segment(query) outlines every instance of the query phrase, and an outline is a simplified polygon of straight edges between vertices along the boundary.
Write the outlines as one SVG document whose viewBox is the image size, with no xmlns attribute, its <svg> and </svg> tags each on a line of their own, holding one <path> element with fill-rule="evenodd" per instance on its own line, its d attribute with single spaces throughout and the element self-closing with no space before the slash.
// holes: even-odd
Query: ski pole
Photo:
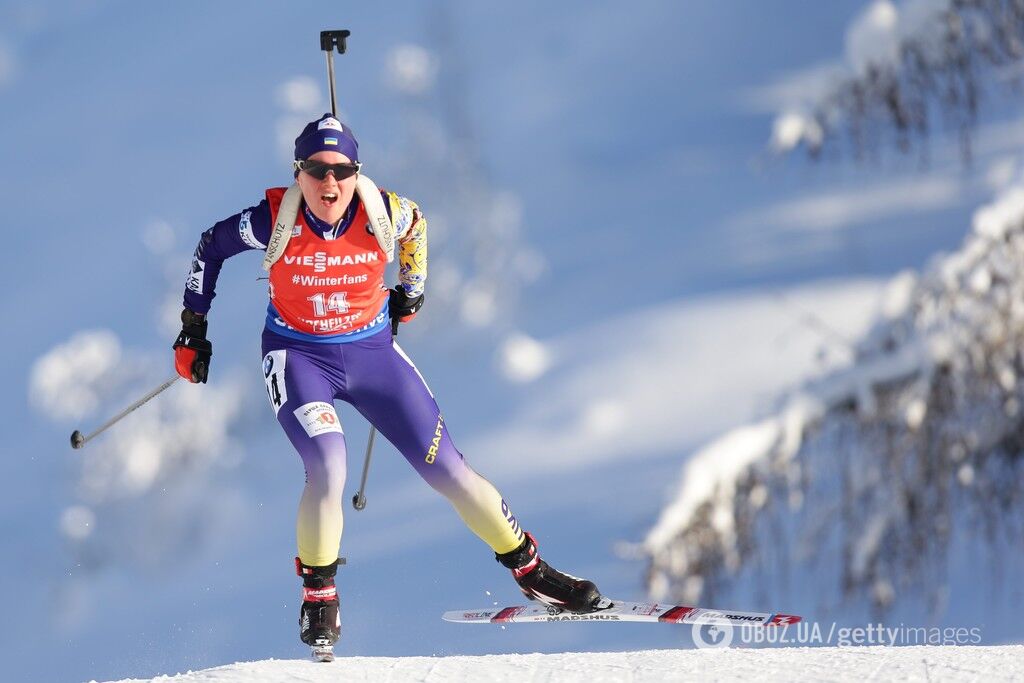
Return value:
<svg viewBox="0 0 1024 683">
<path fill-rule="evenodd" d="M 78 430 L 74 430 L 70 438 L 73 449 L 79 449 L 83 447 L 85 443 L 97 436 L 118 422 L 132 412 L 165 390 L 181 377 L 176 374 L 163 383 L 91 433 L 85 436 Z"/>
<path fill-rule="evenodd" d="M 365 488 L 372 454 L 372 450 L 375 438 L 376 430 L 375 426 L 371 424 L 359 491 L 353 497 L 352 501 L 353 505 L 356 510 L 363 510 L 366 506 Z M 392 319 L 392 341 L 397 337 L 399 323 L 399 319 L 396 317 Z"/>
</svg>

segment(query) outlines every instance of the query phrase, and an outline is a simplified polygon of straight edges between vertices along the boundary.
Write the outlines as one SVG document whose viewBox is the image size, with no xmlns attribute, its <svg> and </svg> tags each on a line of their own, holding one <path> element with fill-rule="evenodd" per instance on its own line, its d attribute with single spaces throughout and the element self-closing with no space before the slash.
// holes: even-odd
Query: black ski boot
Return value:
<svg viewBox="0 0 1024 683">
<path fill-rule="evenodd" d="M 339 602 L 334 579 L 338 565 L 344 563 L 343 558 L 326 566 L 315 567 L 303 565 L 297 556 L 295 560 L 297 573 L 303 580 L 302 603 L 300 615 L 300 639 L 312 648 L 313 657 L 321 661 L 333 661 L 333 647 L 340 637 L 340 623 Z"/>
<path fill-rule="evenodd" d="M 526 532 L 526 538 L 520 547 L 508 553 L 496 555 L 496 559 L 511 571 L 522 592 L 531 600 L 537 600 L 545 604 L 575 613 L 586 613 L 605 608 L 610 602 L 603 598 L 593 582 L 562 573 L 549 566 L 537 553 L 537 546 L 533 535 Z"/>
</svg>

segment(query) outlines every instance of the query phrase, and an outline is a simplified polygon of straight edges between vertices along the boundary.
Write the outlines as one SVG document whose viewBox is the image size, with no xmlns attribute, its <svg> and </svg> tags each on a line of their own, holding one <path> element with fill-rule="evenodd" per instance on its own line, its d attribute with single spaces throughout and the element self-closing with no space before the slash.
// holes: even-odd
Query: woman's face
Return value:
<svg viewBox="0 0 1024 683">
<path fill-rule="evenodd" d="M 331 224 L 336 224 L 345 213 L 354 195 L 357 175 L 340 180 L 335 179 L 333 172 L 328 172 L 324 180 L 319 180 L 305 171 L 300 171 L 297 180 L 306 204 L 317 218 Z M 317 161 L 330 164 L 352 163 L 348 157 L 338 152 L 330 151 L 321 151 L 309 157 L 308 161 Z"/>
</svg>

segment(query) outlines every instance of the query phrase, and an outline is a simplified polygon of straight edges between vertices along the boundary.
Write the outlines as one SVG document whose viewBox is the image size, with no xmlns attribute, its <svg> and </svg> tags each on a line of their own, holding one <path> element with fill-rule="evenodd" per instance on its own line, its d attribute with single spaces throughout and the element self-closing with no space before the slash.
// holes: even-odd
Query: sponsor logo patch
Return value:
<svg viewBox="0 0 1024 683">
<path fill-rule="evenodd" d="M 769 623 L 772 625 L 786 625 L 796 623 L 802 620 L 801 618 L 793 615 L 776 614 Z"/>
<path fill-rule="evenodd" d="M 492 611 L 490 612 L 463 612 L 463 618 L 468 619 L 478 619 L 489 618 L 496 613 Z"/>
<path fill-rule="evenodd" d="M 188 290 L 201 294 L 203 291 L 205 268 L 205 262 L 194 256 L 192 263 L 191 269 L 187 277 L 186 286 Z"/>
<path fill-rule="evenodd" d="M 511 512 L 507 503 L 502 498 L 501 503 L 501 510 L 503 515 L 509 523 L 512 530 L 517 536 L 521 538 L 523 534 L 517 519 Z"/>
<path fill-rule="evenodd" d="M 435 430 L 435 433 L 424 461 L 429 464 L 433 464 L 435 461 L 443 434 L 443 416 L 439 415 Z"/>
<path fill-rule="evenodd" d="M 656 603 L 641 603 L 632 607 L 632 610 L 638 614 L 649 616 L 654 614 L 662 608 Z"/>
<path fill-rule="evenodd" d="M 292 411 L 305 430 L 308 436 L 313 437 L 327 433 L 343 433 L 338 416 L 333 405 L 322 401 L 315 401 L 303 405 Z"/>
<path fill-rule="evenodd" d="M 360 265 L 379 262 L 379 252 L 363 252 L 352 255 L 348 254 L 342 255 L 329 255 L 325 252 L 318 251 L 311 255 L 287 255 L 283 257 L 286 265 L 296 265 L 302 267 L 312 268 L 314 272 L 321 273 L 326 272 L 328 268 L 333 268 L 341 266 Z"/>
<path fill-rule="evenodd" d="M 267 245 L 263 244 L 255 237 L 251 222 L 251 211 L 246 211 L 241 214 L 239 225 L 239 233 L 244 243 L 251 248 L 256 249 L 266 249 Z"/>
<path fill-rule="evenodd" d="M 413 212 L 408 199 L 400 196 L 398 199 L 399 206 L 399 210 L 393 222 L 397 234 L 402 235 L 408 230 L 413 220 Z"/>
<path fill-rule="evenodd" d="M 524 612 L 529 608 L 526 606 L 515 606 L 513 607 L 508 607 L 503 609 L 492 618 L 492 621 L 498 623 L 512 621 L 517 616 Z"/>
<path fill-rule="evenodd" d="M 343 127 L 339 120 L 332 117 L 328 117 L 319 122 L 318 126 L 318 130 L 330 129 L 334 130 L 343 131 Z"/>
</svg>

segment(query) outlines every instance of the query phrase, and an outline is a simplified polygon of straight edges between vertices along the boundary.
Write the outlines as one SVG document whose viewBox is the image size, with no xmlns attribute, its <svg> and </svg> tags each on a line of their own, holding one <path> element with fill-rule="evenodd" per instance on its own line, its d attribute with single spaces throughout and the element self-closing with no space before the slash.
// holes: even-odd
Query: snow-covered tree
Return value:
<svg viewBox="0 0 1024 683">
<path fill-rule="evenodd" d="M 712 599 L 737 576 L 783 563 L 809 572 L 815 563 L 834 564 L 838 573 L 831 578 L 838 594 L 869 596 L 876 608 L 885 609 L 903 592 L 924 588 L 932 598 L 941 595 L 943 559 L 955 535 L 984 540 L 994 553 L 1006 539 L 1019 547 L 1024 531 L 1024 249 L 1024 181 L 975 214 L 973 229 L 960 251 L 936 260 L 920 278 L 906 272 L 892 281 L 881 318 L 859 346 L 852 366 L 817 379 L 791 396 L 776 416 L 731 432 L 696 454 L 686 467 L 678 495 L 648 535 L 643 546 L 649 558 L 648 586 L 655 596 L 692 602 Z"/>
<path fill-rule="evenodd" d="M 1008 184 L 994 202 L 978 210 L 960 251 L 938 258 L 921 274 L 907 272 L 892 279 L 880 319 L 854 348 L 851 366 L 818 378 L 785 397 L 776 415 L 730 432 L 702 449 L 686 465 L 677 494 L 643 542 L 649 591 L 657 598 L 712 603 L 743 591 L 776 589 L 778 581 L 816 578 L 813 590 L 833 603 L 860 598 L 878 614 L 890 609 L 907 593 L 928 597 L 930 612 L 941 612 L 951 550 L 985 548 L 995 556 L 1008 538 L 1019 546 L 1024 534 L 1024 241 L 1024 175 L 1018 167 L 1018 182 Z M 847 30 L 844 65 L 803 73 L 803 94 L 776 118 L 771 144 L 779 152 L 805 147 L 814 157 L 848 137 L 858 155 L 876 149 L 892 135 L 901 150 L 927 138 L 937 115 L 959 130 L 964 152 L 979 109 L 982 83 L 999 83 L 1017 78 L 1024 55 L 1024 0 L 874 0 Z M 979 566 L 998 566 L 991 558 Z"/>
<path fill-rule="evenodd" d="M 1024 54 L 1024 3 L 1020 0 L 907 0 L 898 5 L 889 0 L 874 0 L 848 29 L 843 63 L 832 68 L 815 70 L 775 120 L 771 146 L 785 152 L 801 145 L 815 158 L 830 150 L 850 148 L 857 157 L 869 155 L 891 140 L 902 151 L 909 151 L 928 137 L 939 121 L 959 134 L 964 157 L 970 156 L 970 133 L 977 119 L 979 105 L 986 90 L 1019 85 Z"/>
</svg>

